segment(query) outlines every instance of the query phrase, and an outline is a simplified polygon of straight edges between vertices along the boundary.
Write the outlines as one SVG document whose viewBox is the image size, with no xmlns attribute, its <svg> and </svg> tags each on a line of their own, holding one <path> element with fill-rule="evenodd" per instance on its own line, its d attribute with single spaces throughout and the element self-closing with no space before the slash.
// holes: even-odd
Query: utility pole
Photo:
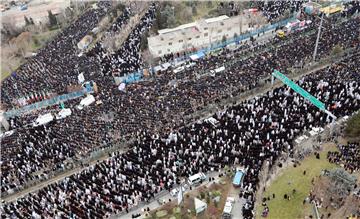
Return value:
<svg viewBox="0 0 360 219">
<path fill-rule="evenodd" d="M 321 31 L 323 20 L 324 13 L 322 13 L 321 19 L 320 23 L 317 37 L 314 51 L 313 56 L 313 60 L 314 62 L 316 57 L 318 45 L 321 32 Z"/>
</svg>

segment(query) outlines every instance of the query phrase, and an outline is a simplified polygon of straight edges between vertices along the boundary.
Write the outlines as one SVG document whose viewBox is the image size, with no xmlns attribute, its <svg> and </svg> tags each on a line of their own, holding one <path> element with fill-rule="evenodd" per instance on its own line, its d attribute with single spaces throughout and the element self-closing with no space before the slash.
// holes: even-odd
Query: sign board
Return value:
<svg viewBox="0 0 360 219">
<path fill-rule="evenodd" d="M 309 93 L 303 89 L 290 79 L 276 70 L 273 71 L 272 76 L 277 78 L 287 85 L 306 99 L 308 100 L 317 107 L 321 110 L 322 110 L 330 116 L 335 119 L 336 119 L 336 116 L 334 115 L 329 111 L 325 108 L 325 104 L 320 101 Z"/>
<path fill-rule="evenodd" d="M 273 71 L 272 75 L 280 80 L 302 96 L 306 99 L 308 100 L 317 107 L 322 110 L 325 110 L 325 104 L 320 101 L 309 93 L 303 89 L 290 79 L 276 70 Z"/>
</svg>

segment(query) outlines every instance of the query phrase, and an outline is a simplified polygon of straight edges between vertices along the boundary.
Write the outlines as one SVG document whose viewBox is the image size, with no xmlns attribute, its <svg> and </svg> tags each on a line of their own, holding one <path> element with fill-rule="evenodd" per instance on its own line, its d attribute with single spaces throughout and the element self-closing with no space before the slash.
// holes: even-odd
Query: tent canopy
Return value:
<svg viewBox="0 0 360 219">
<path fill-rule="evenodd" d="M 201 51 L 197 52 L 196 54 L 190 55 L 190 59 L 192 60 L 196 60 L 206 55 L 205 54 L 205 53 Z"/>
<path fill-rule="evenodd" d="M 87 106 L 96 101 L 95 100 L 95 99 L 93 95 L 88 95 L 88 96 L 81 100 L 80 105 L 85 106 Z"/>
<path fill-rule="evenodd" d="M 56 114 L 56 119 L 62 119 L 66 117 L 71 115 L 72 113 L 71 109 L 67 108 L 65 108 L 61 110 L 58 114 L 57 116 Z"/>
<path fill-rule="evenodd" d="M 41 125 L 47 124 L 47 123 L 51 122 L 54 118 L 51 113 L 46 113 L 48 114 L 40 115 L 33 124 L 34 127 Z"/>
<path fill-rule="evenodd" d="M 198 198 L 194 198 L 195 205 L 195 209 L 196 213 L 197 214 L 203 211 L 207 208 L 207 204 L 199 199 Z"/>
</svg>

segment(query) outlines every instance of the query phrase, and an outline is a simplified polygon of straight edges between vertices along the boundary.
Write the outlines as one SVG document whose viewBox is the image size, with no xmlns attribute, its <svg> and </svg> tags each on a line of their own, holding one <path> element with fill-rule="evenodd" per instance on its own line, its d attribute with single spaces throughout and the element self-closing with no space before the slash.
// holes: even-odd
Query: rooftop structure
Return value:
<svg viewBox="0 0 360 219">
<path fill-rule="evenodd" d="M 220 42 L 225 37 L 226 39 L 233 38 L 236 33 L 238 35 L 247 28 L 247 25 L 243 27 L 245 25 L 244 16 L 229 17 L 225 15 L 221 16 L 207 19 L 203 19 L 190 23 L 178 26 L 178 27 L 159 30 L 158 35 L 149 37 L 148 40 L 149 49 L 151 54 L 156 57 L 160 57 L 170 53 L 174 53 L 184 51 L 190 51 L 201 48 L 207 47 L 212 44 Z"/>
</svg>

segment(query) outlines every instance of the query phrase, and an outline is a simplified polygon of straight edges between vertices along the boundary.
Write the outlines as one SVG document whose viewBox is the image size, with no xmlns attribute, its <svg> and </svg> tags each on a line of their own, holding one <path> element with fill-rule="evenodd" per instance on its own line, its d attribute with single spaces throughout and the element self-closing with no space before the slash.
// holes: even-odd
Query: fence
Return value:
<svg viewBox="0 0 360 219">
<path fill-rule="evenodd" d="M 18 109 L 14 109 L 6 112 L 4 114 L 6 118 L 10 118 L 27 112 L 43 108 L 44 107 L 55 105 L 60 103 L 63 102 L 83 96 L 86 93 L 90 93 L 94 90 L 93 89 L 92 87 L 87 87 L 83 89 L 83 90 L 66 94 L 65 94 L 49 99 L 29 105 L 27 105 L 23 107 Z"/>
</svg>

